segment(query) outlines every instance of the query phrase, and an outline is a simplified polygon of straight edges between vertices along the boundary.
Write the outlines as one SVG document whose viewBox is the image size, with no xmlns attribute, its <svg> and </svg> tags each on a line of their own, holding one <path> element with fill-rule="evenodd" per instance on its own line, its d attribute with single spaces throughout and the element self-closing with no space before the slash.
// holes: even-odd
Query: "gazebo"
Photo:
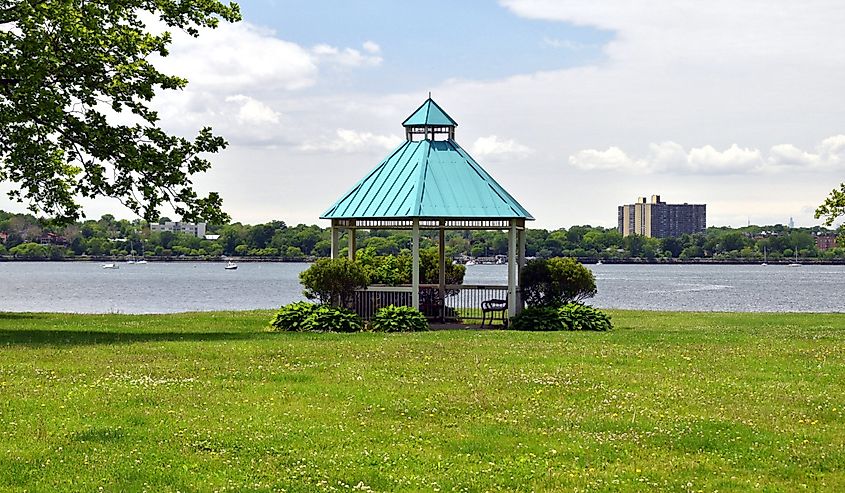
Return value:
<svg viewBox="0 0 845 493">
<path fill-rule="evenodd" d="M 474 289 L 481 286 L 446 286 L 445 230 L 506 230 L 508 234 L 508 281 L 506 295 L 508 316 L 512 317 L 520 310 L 519 277 L 525 262 L 525 222 L 534 218 L 455 141 L 455 130 L 458 124 L 430 97 L 404 121 L 406 141 L 395 150 L 322 214 L 321 219 L 331 219 L 332 258 L 340 255 L 340 234 L 343 229 L 348 233 L 348 256 L 354 261 L 356 248 L 356 229 L 381 229 L 410 230 L 412 239 L 412 286 L 382 288 L 386 291 L 410 293 L 409 304 L 420 309 L 420 230 L 439 230 L 439 282 L 437 286 L 442 301 L 447 291 Z"/>
</svg>

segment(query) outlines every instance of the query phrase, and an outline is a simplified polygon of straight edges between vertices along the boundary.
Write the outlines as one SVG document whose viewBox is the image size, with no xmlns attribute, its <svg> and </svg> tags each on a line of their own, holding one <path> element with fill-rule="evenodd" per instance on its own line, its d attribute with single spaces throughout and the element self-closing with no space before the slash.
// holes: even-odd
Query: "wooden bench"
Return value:
<svg viewBox="0 0 845 493">
<path fill-rule="evenodd" d="M 481 302 L 482 316 L 482 322 L 481 327 L 484 328 L 486 323 L 488 323 L 487 319 L 489 314 L 489 325 L 492 328 L 493 320 L 502 320 L 504 327 L 508 327 L 508 315 L 507 317 L 508 304 L 507 299 L 492 299 Z"/>
</svg>

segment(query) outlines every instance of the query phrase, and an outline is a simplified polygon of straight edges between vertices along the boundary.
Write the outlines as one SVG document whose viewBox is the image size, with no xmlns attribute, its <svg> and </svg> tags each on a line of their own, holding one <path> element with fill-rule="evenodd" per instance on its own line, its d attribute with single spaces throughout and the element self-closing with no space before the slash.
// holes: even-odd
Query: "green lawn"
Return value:
<svg viewBox="0 0 845 493">
<path fill-rule="evenodd" d="M 626 491 L 845 491 L 845 315 L 788 315 L 613 312 L 616 329 L 609 333 L 521 333 L 501 331 L 444 331 L 415 334 L 276 334 L 263 332 L 269 311 L 161 316 L 0 314 L 0 490 L 9 491 L 257 491 L 553 491 L 557 490 Z"/>
</svg>

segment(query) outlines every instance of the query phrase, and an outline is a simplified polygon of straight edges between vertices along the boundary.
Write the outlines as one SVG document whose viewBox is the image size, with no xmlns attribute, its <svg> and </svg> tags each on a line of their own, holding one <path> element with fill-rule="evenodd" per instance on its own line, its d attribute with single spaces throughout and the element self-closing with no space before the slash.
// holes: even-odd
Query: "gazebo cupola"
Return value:
<svg viewBox="0 0 845 493">
<path fill-rule="evenodd" d="M 409 141 L 420 140 L 454 140 L 455 136 L 455 128 L 459 125 L 438 105 L 433 101 L 429 95 L 428 99 L 410 116 L 403 122 L 406 132 L 406 138 Z"/>
</svg>

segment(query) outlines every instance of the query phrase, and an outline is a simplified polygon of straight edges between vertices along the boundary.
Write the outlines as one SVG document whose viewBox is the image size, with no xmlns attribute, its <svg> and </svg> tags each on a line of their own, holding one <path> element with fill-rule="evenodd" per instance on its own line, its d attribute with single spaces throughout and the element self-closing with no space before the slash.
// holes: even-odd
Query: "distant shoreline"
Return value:
<svg viewBox="0 0 845 493">
<path fill-rule="evenodd" d="M 761 265 L 763 260 L 755 259 L 652 259 L 631 258 L 633 259 L 601 259 L 602 265 Z M 146 257 L 147 262 L 165 263 L 184 262 L 205 262 L 210 263 L 232 261 L 242 263 L 311 263 L 323 257 L 289 258 L 280 257 Z M 123 256 L 82 256 L 57 259 L 31 259 L 17 258 L 10 256 L 0 256 L 0 262 L 107 262 L 124 263 L 129 260 Z M 803 265 L 845 265 L 845 259 L 829 259 L 799 258 L 798 262 Z M 793 259 L 775 260 L 770 259 L 767 263 L 774 266 L 785 266 L 793 263 Z M 588 265 L 595 265 L 599 261 L 594 258 L 578 258 L 579 262 Z M 478 264 L 482 265 L 495 265 L 493 264 Z"/>
<path fill-rule="evenodd" d="M 145 260 L 150 263 L 199 262 L 215 263 L 231 261 L 243 263 L 261 262 L 284 263 L 312 263 L 320 257 L 309 257 L 297 259 L 280 257 L 233 257 L 227 256 L 225 257 L 154 257 L 136 258 L 136 260 Z M 0 262 L 95 262 L 118 263 L 125 263 L 130 260 L 124 256 L 78 256 L 55 259 L 36 259 L 16 258 L 9 256 L 0 256 Z"/>
</svg>

